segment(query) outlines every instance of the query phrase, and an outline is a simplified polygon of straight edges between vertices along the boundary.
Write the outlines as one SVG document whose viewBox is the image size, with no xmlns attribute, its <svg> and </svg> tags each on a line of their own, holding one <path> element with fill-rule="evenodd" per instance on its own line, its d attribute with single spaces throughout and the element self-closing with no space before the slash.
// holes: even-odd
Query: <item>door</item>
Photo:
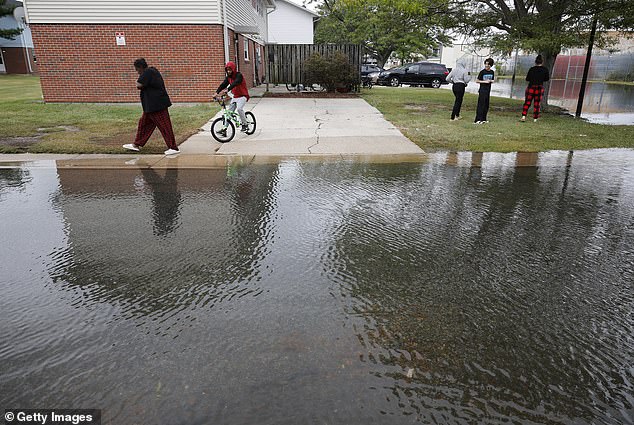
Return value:
<svg viewBox="0 0 634 425">
<path fill-rule="evenodd" d="M 420 79 L 421 83 L 426 85 L 430 84 L 433 77 L 433 66 L 430 64 L 423 64 L 422 66 Z"/>
<path fill-rule="evenodd" d="M 402 82 L 406 83 L 417 84 L 418 80 L 419 80 L 420 66 L 416 64 L 413 64 L 406 67 L 405 70 Z"/>
<path fill-rule="evenodd" d="M 3 56 L 2 49 L 1 47 L 0 49 L 0 73 L 5 73 L 6 71 L 6 69 Z"/>
</svg>

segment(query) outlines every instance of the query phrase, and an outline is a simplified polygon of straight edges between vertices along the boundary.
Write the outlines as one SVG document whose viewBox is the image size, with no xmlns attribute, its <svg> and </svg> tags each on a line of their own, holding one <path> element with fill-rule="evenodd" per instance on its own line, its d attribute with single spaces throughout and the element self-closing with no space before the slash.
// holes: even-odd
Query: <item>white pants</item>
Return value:
<svg viewBox="0 0 634 425">
<path fill-rule="evenodd" d="M 247 101 L 246 95 L 242 97 L 234 98 L 231 99 L 229 109 L 234 113 L 237 107 L 237 112 L 238 112 L 241 119 L 242 125 L 246 125 L 247 121 L 245 113 L 243 109 Z"/>
</svg>

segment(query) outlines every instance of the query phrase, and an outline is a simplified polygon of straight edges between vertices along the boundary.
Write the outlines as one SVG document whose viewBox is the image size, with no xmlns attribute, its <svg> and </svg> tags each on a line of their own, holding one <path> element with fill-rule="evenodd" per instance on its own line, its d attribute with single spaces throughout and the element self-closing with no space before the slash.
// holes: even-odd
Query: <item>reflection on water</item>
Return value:
<svg viewBox="0 0 634 425">
<path fill-rule="evenodd" d="M 586 86 L 583 105 L 582 116 L 592 122 L 619 125 L 634 125 L 634 86 L 596 82 L 589 82 Z M 553 80 L 550 85 L 549 98 L 549 104 L 561 107 L 575 113 L 581 84 L 580 80 Z M 498 79 L 491 89 L 492 96 L 509 97 L 516 99 L 524 99 L 526 84 L 523 78 L 518 77 L 513 84 L 512 79 Z M 471 93 L 477 93 L 479 84 L 471 83 L 467 87 L 467 91 Z M 445 87 L 450 89 L 451 85 Z"/>
<path fill-rule="evenodd" d="M 0 302 L 0 397 L 7 406 L 74 406 L 104 409 L 105 423 L 397 423 L 630 423 L 634 415 L 634 315 L 634 152 L 626 150 L 534 154 L 438 153 L 417 164 L 324 163 L 289 160 L 277 164 L 191 170 L 90 170 L 43 168 L 0 169 L 0 225 L 7 242 L 0 249 L 4 266 Z"/>
</svg>

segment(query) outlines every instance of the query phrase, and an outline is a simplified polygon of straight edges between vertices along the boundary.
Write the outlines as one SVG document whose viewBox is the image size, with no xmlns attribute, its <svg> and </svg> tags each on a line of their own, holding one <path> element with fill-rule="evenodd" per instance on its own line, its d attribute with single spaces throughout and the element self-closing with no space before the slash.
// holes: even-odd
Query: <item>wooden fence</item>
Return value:
<svg viewBox="0 0 634 425">
<path fill-rule="evenodd" d="M 362 58 L 362 49 L 360 45 L 352 44 L 269 44 L 267 47 L 268 58 L 267 63 L 267 83 L 278 84 L 291 84 L 304 83 L 304 61 L 316 52 L 323 56 L 328 56 L 336 52 L 341 52 L 345 54 L 354 68 L 358 70 L 360 78 L 360 69 Z"/>
</svg>

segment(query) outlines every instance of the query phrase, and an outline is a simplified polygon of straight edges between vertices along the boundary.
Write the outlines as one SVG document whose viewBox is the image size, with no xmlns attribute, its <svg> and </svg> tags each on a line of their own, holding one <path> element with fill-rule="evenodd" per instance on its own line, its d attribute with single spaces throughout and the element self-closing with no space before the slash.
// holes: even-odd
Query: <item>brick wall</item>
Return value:
<svg viewBox="0 0 634 425">
<path fill-rule="evenodd" d="M 224 77 L 223 29 L 221 25 L 123 25 L 111 24 L 93 25 L 71 24 L 31 24 L 31 28 L 44 98 L 48 102 L 139 102 L 139 95 L 134 83 L 138 77 L 133 66 L 135 58 L 144 57 L 150 66 L 156 66 L 162 74 L 169 94 L 173 102 L 208 102 Z M 125 33 L 126 46 L 116 46 L 115 32 Z M 253 84 L 252 74 L 245 74 L 250 88 Z"/>
</svg>

